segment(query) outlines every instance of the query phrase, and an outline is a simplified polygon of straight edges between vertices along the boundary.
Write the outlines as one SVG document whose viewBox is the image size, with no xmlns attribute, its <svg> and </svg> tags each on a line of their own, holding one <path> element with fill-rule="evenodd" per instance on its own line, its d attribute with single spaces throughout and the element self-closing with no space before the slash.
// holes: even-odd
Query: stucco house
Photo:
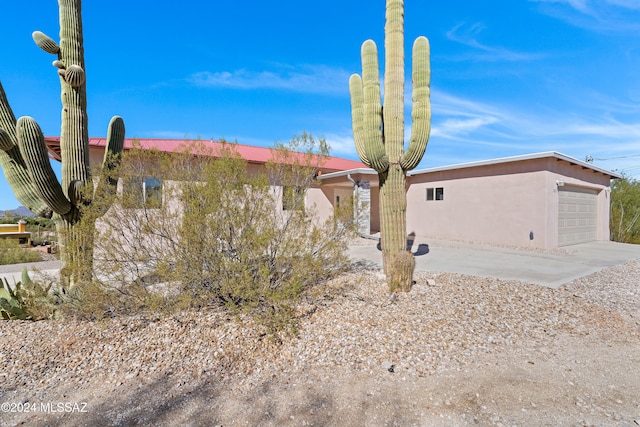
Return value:
<svg viewBox="0 0 640 427">
<path fill-rule="evenodd" d="M 549 249 L 596 240 L 609 240 L 610 181 L 621 175 L 556 152 L 544 152 L 419 170 L 409 172 L 407 182 L 407 231 L 421 237 L 534 248 Z M 371 235 L 380 232 L 378 175 L 358 161 L 328 157 L 318 173 L 318 184 L 308 190 L 305 200 L 305 207 L 313 207 L 320 220 L 328 218 L 337 204 L 357 202 L 358 227 L 362 234 Z M 251 168 L 262 168 L 272 157 L 272 151 L 268 148 L 239 145 L 234 146 Z M 152 139 L 136 139 L 139 146 L 173 153 L 185 144 L 184 140 Z M 144 195 L 146 191 L 162 198 L 162 177 L 149 177 L 142 182 Z M 101 162 L 106 139 L 93 137 L 90 141 L 91 162 Z M 51 158 L 60 159 L 59 138 L 46 137 Z M 132 147 L 132 139 L 125 140 L 125 149 Z M 213 147 L 219 142 L 205 141 Z"/>
<path fill-rule="evenodd" d="M 610 181 L 620 175 L 557 152 L 544 152 L 412 171 L 407 174 L 407 231 L 417 236 L 501 245 L 548 249 L 596 240 L 609 240 Z M 372 169 L 353 169 L 319 176 L 324 186 L 334 187 L 334 195 L 345 194 L 353 187 L 362 199 L 370 200 L 369 234 L 379 232 L 378 199 L 379 193 L 377 175 Z"/>
<path fill-rule="evenodd" d="M 189 141 L 174 139 L 137 138 L 133 139 L 125 139 L 124 150 L 129 150 L 134 147 L 144 149 L 154 149 L 168 153 L 177 153 L 184 152 L 191 145 L 196 144 L 193 148 L 197 150 L 201 149 L 208 155 L 219 153 L 224 148 L 224 143 L 208 140 Z M 152 201 L 152 204 L 166 202 L 164 188 L 171 182 L 165 179 L 167 174 L 159 170 L 153 170 L 140 181 L 135 184 L 141 187 L 137 189 L 127 188 L 139 194 L 142 199 L 141 203 L 147 206 L 147 201 Z M 247 163 L 248 171 L 259 171 L 270 161 L 274 160 L 273 150 L 269 148 L 237 144 L 233 144 L 234 149 Z M 333 194 L 325 194 L 319 185 L 308 190 L 305 199 L 305 206 L 309 207 L 317 205 L 317 213 L 320 220 L 329 218 L 333 210 Z M 326 156 L 317 163 L 321 165 L 318 171 L 318 175 L 365 167 L 361 162 L 330 156 Z M 91 166 L 102 164 L 106 143 L 106 138 L 89 138 L 89 153 Z M 61 150 L 59 137 L 45 137 L 45 142 L 51 159 L 61 161 Z M 280 203 L 282 203 L 282 187 L 275 182 L 272 186 L 280 193 Z M 288 209 L 283 204 L 283 210 Z"/>
</svg>

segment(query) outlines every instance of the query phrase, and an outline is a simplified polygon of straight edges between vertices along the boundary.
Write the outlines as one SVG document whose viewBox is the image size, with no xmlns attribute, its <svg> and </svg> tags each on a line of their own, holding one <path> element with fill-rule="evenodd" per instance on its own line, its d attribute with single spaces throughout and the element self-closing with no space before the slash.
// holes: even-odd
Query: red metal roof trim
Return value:
<svg viewBox="0 0 640 427">
<path fill-rule="evenodd" d="M 157 149 L 164 152 L 175 153 L 185 151 L 192 144 L 203 144 L 205 150 L 210 148 L 213 155 L 221 150 L 225 143 L 203 140 L 181 140 L 165 139 L 143 138 L 125 139 L 125 150 L 130 149 L 134 146 L 134 141 L 137 146 L 144 149 Z M 269 148 L 230 143 L 245 161 L 252 163 L 263 164 L 273 159 L 273 149 Z M 360 162 L 331 156 L 327 156 L 321 168 L 323 171 L 340 171 L 361 168 L 365 166 Z M 61 153 L 59 137 L 45 137 L 45 141 L 51 158 L 61 162 Z M 106 138 L 90 138 L 89 143 L 90 147 L 106 147 Z M 302 159 L 303 153 L 297 153 Z M 204 154 L 210 154 L 208 151 Z"/>
</svg>

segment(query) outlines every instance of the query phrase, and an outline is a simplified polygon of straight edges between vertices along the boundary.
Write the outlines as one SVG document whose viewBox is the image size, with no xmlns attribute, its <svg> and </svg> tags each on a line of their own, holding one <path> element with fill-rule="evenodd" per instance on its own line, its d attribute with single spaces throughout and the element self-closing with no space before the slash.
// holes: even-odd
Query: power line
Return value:
<svg viewBox="0 0 640 427">
<path fill-rule="evenodd" d="M 628 168 L 624 168 L 620 171 L 627 171 L 631 170 L 640 169 L 640 165 L 633 165 L 635 166 L 626 167 Z"/>
<path fill-rule="evenodd" d="M 591 163 L 596 160 L 599 161 L 604 161 L 622 159 L 630 158 L 635 157 L 640 157 L 640 154 L 637 154 L 633 155 L 629 155 L 616 157 L 608 158 L 595 158 L 589 155 L 586 156 L 585 159 L 586 162 Z"/>
</svg>

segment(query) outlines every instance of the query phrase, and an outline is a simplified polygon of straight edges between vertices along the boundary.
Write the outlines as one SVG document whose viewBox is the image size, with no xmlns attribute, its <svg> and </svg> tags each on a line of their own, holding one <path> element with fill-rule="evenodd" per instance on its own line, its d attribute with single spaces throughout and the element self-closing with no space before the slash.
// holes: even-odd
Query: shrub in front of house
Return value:
<svg viewBox="0 0 640 427">
<path fill-rule="evenodd" d="M 210 306 L 223 308 L 234 314 L 249 313 L 273 333 L 295 325 L 295 304 L 305 290 L 345 270 L 349 264 L 345 243 L 352 230 L 352 211 L 348 206 L 339 209 L 331 220 L 320 225 L 314 216 L 313 207 L 305 205 L 305 190 L 315 184 L 315 177 L 325 152 L 317 153 L 318 141 L 308 134 L 293 139 L 289 146 L 281 146 L 272 153 L 274 160 L 264 167 L 254 168 L 238 155 L 233 144 L 227 144 L 220 152 L 208 153 L 205 143 L 185 147 L 184 153 L 170 154 L 147 150 L 132 150 L 123 157 L 120 187 L 129 186 L 127 191 L 118 191 L 119 199 L 96 224 L 96 243 L 94 259 L 94 281 L 75 291 L 76 299 L 89 298 L 93 301 L 76 312 L 94 318 L 120 311 L 163 310 Z M 95 199 L 89 210 L 101 204 Z"/>
</svg>

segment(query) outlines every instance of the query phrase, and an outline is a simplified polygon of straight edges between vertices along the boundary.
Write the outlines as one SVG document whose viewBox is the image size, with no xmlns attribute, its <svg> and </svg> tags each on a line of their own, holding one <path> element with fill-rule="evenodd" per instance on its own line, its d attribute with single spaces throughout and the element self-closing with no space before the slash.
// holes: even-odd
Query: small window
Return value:
<svg viewBox="0 0 640 427">
<path fill-rule="evenodd" d="M 162 180 L 154 177 L 134 177 L 125 179 L 123 190 L 123 203 L 126 208 L 140 209 L 141 208 L 160 208 L 162 205 Z"/>
<path fill-rule="evenodd" d="M 436 188 L 427 188 L 426 191 L 426 199 L 427 201 L 440 200 L 444 200 L 444 188 L 442 187 L 438 187 Z"/>
<path fill-rule="evenodd" d="M 152 177 L 147 177 L 144 181 L 144 196 L 145 206 L 148 208 L 160 208 L 162 205 L 162 180 L 158 178 Z"/>
<path fill-rule="evenodd" d="M 298 187 L 287 186 L 283 187 L 283 191 L 282 210 L 304 210 L 304 197 L 305 193 L 303 188 Z"/>
</svg>

